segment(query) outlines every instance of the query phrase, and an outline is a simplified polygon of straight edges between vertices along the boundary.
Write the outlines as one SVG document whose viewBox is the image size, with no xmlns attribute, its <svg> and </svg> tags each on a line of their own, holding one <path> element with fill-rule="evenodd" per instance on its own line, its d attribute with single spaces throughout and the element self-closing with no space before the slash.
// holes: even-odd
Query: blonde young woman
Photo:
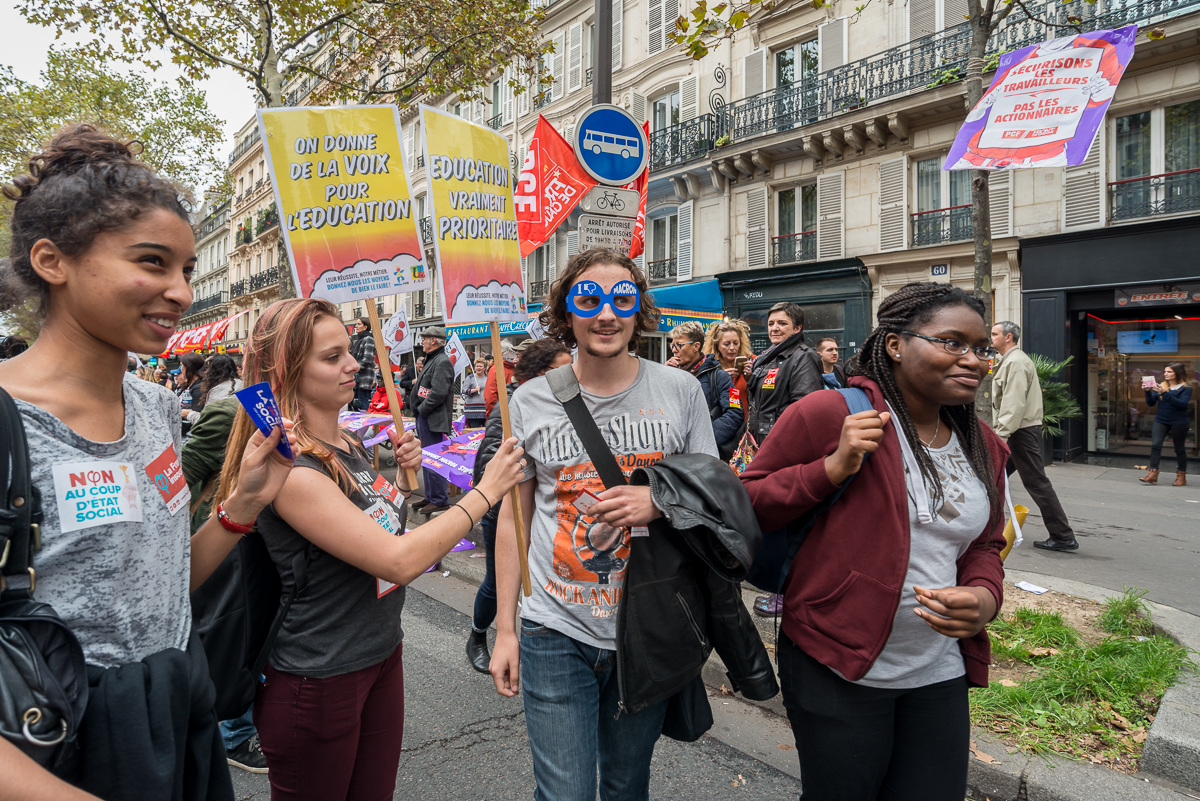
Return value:
<svg viewBox="0 0 1200 801">
<path fill-rule="evenodd" d="M 709 327 L 703 347 L 703 353 L 714 355 L 720 365 L 730 376 L 733 381 L 738 404 L 742 409 L 744 418 L 746 413 L 746 376 L 754 356 L 750 344 L 747 324 L 740 320 L 733 319 L 714 323 Z M 731 396 L 731 406 L 735 399 Z"/>
</svg>

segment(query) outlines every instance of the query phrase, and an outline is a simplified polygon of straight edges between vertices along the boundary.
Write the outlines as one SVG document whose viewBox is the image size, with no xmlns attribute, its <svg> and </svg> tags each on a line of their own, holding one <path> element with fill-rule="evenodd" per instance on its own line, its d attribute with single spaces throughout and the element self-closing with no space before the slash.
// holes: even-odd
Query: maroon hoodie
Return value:
<svg viewBox="0 0 1200 801">
<path fill-rule="evenodd" d="M 789 571 L 784 595 L 783 632 L 804 651 L 853 682 L 866 674 L 887 644 L 908 566 L 910 536 L 908 505 L 898 427 L 889 421 L 883 441 L 835 505 L 815 523 Z M 813 507 L 837 488 L 824 471 L 824 457 L 836 452 L 848 407 L 839 392 L 815 391 L 787 407 L 742 478 L 763 531 L 780 529 Z M 957 563 L 957 585 L 986 587 L 1002 605 L 1004 515 L 994 515 Z M 985 630 L 971 638 L 959 640 L 968 681 L 971 686 L 986 686 L 991 647 Z M 1001 497 L 1004 492 L 1008 448 L 986 424 L 983 428 Z M 883 413 L 888 407 L 877 384 L 863 377 L 852 377 L 849 384 L 866 390 L 874 408 Z"/>
</svg>

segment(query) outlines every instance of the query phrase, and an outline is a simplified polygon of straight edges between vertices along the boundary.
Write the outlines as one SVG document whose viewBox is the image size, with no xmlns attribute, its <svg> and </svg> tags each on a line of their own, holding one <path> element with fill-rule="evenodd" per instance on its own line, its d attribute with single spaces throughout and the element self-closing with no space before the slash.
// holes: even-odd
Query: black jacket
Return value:
<svg viewBox="0 0 1200 801">
<path fill-rule="evenodd" d="M 767 652 L 743 602 L 738 582 L 746 575 L 762 536 L 748 495 L 728 465 L 704 453 L 670 456 L 651 467 L 635 469 L 630 484 L 649 486 L 655 504 L 665 516 L 650 523 L 650 537 L 636 539 L 631 550 L 617 624 L 617 667 L 622 707 L 631 714 L 673 696 L 698 676 L 714 647 L 726 666 L 731 686 L 752 700 L 767 700 L 779 691 Z"/>
<path fill-rule="evenodd" d="M 370 391 L 374 389 L 375 383 L 375 345 L 373 337 L 370 332 L 364 332 L 351 342 L 351 353 L 359 364 L 360 368 L 356 375 L 356 389 L 363 391 Z"/>
<path fill-rule="evenodd" d="M 738 443 L 734 441 L 738 436 L 745 418 L 741 410 L 730 406 L 729 398 L 733 383 L 727 372 L 722 369 L 715 358 L 710 354 L 705 356 L 694 373 L 700 382 L 709 410 L 715 437 L 719 450 L 732 452 Z"/>
<path fill-rule="evenodd" d="M 473 471 L 472 486 L 478 486 L 487 465 L 498 449 L 499 445 L 503 440 L 503 432 L 502 419 L 498 403 L 486 418 L 485 433 L 477 451 Z M 495 506 L 491 507 L 484 515 L 484 519 L 497 520 L 501 502 L 497 502 Z M 514 389 L 510 386 L 508 393 L 511 402 Z"/>
<path fill-rule="evenodd" d="M 454 396 L 453 390 L 454 376 L 453 368 L 443 349 L 439 348 L 427 354 L 423 369 L 409 393 L 407 400 L 408 408 L 426 419 L 429 428 L 432 432 L 446 434 L 452 431 L 452 415 Z"/>
<path fill-rule="evenodd" d="M 747 392 L 749 400 L 748 429 L 760 446 L 784 410 L 794 402 L 813 391 L 824 388 L 821 357 L 804 343 L 804 334 L 800 332 L 763 352 L 754 362 L 752 372 L 747 381 Z M 771 370 L 776 370 L 773 387 L 764 387 Z"/>
</svg>

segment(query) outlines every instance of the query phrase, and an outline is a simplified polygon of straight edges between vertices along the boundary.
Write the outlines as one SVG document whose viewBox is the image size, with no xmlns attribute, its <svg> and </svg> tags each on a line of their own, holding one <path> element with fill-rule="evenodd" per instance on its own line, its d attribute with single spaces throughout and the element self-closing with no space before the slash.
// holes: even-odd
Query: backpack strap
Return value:
<svg viewBox="0 0 1200 801">
<path fill-rule="evenodd" d="M 308 568 L 316 557 L 316 546 L 309 542 L 304 550 L 294 556 L 292 561 L 293 585 L 290 591 L 286 592 L 281 600 L 281 607 L 275 615 L 266 638 L 254 662 L 251 675 L 257 678 L 262 674 L 274 643 L 280 632 L 282 625 L 293 602 L 304 590 L 308 583 Z M 250 536 L 262 536 L 256 532 Z"/>
<path fill-rule="evenodd" d="M 546 372 L 546 377 L 555 396 L 563 405 L 572 424 L 606 489 L 626 484 L 625 476 L 597 426 L 581 395 L 581 389 L 571 363 Z"/>
<path fill-rule="evenodd" d="M 32 553 L 40 547 L 40 524 L 42 519 L 40 494 L 32 484 L 28 446 L 21 418 L 15 403 L 7 392 L 0 388 L 0 455 L 0 491 L 4 492 L 0 500 L 0 598 L 13 593 L 32 594 L 36 580 L 32 562 Z"/>
</svg>

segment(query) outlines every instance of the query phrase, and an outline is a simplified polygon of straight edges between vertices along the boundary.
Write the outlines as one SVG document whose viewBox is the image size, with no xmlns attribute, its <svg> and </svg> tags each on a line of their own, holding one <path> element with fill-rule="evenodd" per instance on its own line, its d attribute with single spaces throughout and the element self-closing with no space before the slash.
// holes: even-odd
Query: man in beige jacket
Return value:
<svg viewBox="0 0 1200 801">
<path fill-rule="evenodd" d="M 1038 507 L 1050 536 L 1049 540 L 1033 542 L 1036 547 L 1053 551 L 1076 551 L 1078 544 L 1070 524 L 1054 489 L 1045 473 L 1041 450 L 1043 406 L 1041 388 L 1033 362 L 1018 346 L 1021 333 L 1019 326 L 1007 320 L 992 326 L 991 341 L 1002 357 L 993 377 L 994 430 L 1009 445 L 1011 454 L 1006 468 L 1009 476 L 1015 471 Z"/>
</svg>

